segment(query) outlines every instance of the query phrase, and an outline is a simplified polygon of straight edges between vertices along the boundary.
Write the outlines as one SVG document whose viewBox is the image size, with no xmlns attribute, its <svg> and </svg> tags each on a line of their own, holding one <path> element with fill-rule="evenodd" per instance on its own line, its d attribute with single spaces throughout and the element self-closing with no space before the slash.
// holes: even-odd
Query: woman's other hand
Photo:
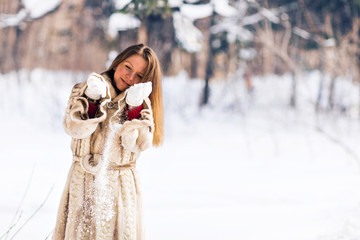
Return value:
<svg viewBox="0 0 360 240">
<path fill-rule="evenodd" d="M 87 87 L 85 91 L 85 95 L 90 98 L 94 100 L 98 100 L 102 98 L 106 97 L 107 87 L 105 81 L 105 79 L 100 75 L 96 73 L 92 73 L 86 78 Z"/>
<path fill-rule="evenodd" d="M 151 82 L 148 82 L 144 83 L 139 83 L 134 85 L 129 88 L 127 93 L 126 100 L 127 105 L 128 103 L 129 110 L 131 110 L 139 106 L 143 103 L 144 99 L 148 97 L 150 94 L 152 90 L 152 84 Z"/>
</svg>

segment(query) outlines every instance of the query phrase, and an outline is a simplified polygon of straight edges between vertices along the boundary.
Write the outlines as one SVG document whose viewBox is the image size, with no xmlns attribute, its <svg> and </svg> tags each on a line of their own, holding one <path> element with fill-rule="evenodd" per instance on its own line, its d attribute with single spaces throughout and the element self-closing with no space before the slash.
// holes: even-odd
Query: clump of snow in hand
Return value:
<svg viewBox="0 0 360 240">
<path fill-rule="evenodd" d="M 117 35 L 118 31 L 124 31 L 137 28 L 139 27 L 141 23 L 139 19 L 133 15 L 131 14 L 115 13 L 110 16 L 108 26 L 108 33 L 110 37 L 115 38 Z"/>
<path fill-rule="evenodd" d="M 22 4 L 24 5 L 25 9 L 29 11 L 31 19 L 32 18 L 39 18 L 51 11 L 52 11 L 57 8 L 62 1 L 63 0 L 45 0 L 47 1 L 39 0 L 22 0 Z"/>
<path fill-rule="evenodd" d="M 196 28 L 191 21 L 191 20 L 186 17 L 182 16 L 179 12 L 174 12 L 173 15 L 173 22 L 175 30 L 175 35 L 176 39 L 182 48 L 191 53 L 199 52 L 202 50 L 202 46 L 201 41 L 202 43 L 203 36 L 199 29 Z"/>
</svg>

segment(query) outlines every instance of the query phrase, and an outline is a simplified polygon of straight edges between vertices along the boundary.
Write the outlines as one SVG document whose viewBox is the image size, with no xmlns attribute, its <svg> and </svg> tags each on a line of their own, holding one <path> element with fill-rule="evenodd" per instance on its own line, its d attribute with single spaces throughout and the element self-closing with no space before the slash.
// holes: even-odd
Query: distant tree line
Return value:
<svg viewBox="0 0 360 240">
<path fill-rule="evenodd" d="M 251 75 L 292 73 L 294 77 L 293 82 L 293 95 L 290 101 L 292 106 L 296 106 L 296 95 L 297 77 L 303 70 L 319 69 L 331 78 L 332 89 L 338 76 L 345 76 L 355 82 L 359 81 L 359 36 L 360 22 L 359 18 L 360 0 L 233 0 L 225 1 L 205 0 L 177 1 L 179 5 L 173 5 L 169 0 L 142 0 L 122 1 L 122 7 L 116 6 L 116 0 L 64 0 L 53 10 L 38 18 L 25 17 L 16 24 L 3 24 L 12 16 L 17 16 L 24 7 L 20 0 L 1 0 L 0 5 L 0 72 L 7 72 L 12 70 L 41 68 L 52 69 L 62 69 L 86 71 L 102 71 L 108 58 L 108 53 L 112 50 L 120 51 L 130 44 L 142 42 L 150 46 L 158 53 L 165 75 L 173 75 L 185 69 L 190 77 L 205 79 L 204 104 L 208 101 L 208 84 L 210 79 L 225 79 L 242 67 L 249 80 Z M 184 36 L 185 40 L 180 39 L 176 19 L 179 15 L 183 14 L 184 6 L 189 7 L 211 7 L 209 14 L 197 17 L 188 21 L 183 15 L 180 20 L 187 23 L 193 31 L 200 33 L 201 37 Z M 118 30 L 116 37 L 109 37 L 106 32 L 110 16 L 116 12 L 136 16 L 140 21 L 140 26 L 130 29 Z M 328 101 L 330 108 L 334 105 L 331 93 Z M 319 99 L 321 99 L 321 86 L 319 86 Z M 190 49 L 183 41 L 189 41 Z M 223 11 L 227 9 L 230 14 Z"/>
</svg>

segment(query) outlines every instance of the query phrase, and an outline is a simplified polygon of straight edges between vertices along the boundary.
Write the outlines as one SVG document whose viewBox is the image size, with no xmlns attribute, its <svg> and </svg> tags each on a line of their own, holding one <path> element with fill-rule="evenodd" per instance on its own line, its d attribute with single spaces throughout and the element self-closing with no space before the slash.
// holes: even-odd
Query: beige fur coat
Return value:
<svg viewBox="0 0 360 240">
<path fill-rule="evenodd" d="M 81 240 L 111 240 L 143 240 L 142 208 L 141 196 L 135 164 L 140 152 L 152 145 L 154 127 L 150 101 L 148 98 L 144 102 L 144 108 L 141 112 L 141 118 L 130 121 L 126 120 L 125 101 L 127 91 L 117 94 L 108 76 L 104 75 L 107 86 L 107 96 L 101 102 L 95 118 L 89 119 L 88 114 L 88 103 L 84 95 L 87 83 L 78 83 L 72 90 L 66 111 L 63 124 L 66 132 L 72 137 L 71 148 L 73 156 L 73 163 L 71 167 L 59 207 L 56 226 L 53 236 L 53 240 Z"/>
</svg>

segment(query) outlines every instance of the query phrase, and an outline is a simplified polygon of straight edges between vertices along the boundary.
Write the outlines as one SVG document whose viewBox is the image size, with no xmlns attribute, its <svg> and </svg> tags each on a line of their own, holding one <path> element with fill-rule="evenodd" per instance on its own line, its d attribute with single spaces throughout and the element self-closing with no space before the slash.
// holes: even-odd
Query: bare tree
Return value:
<svg viewBox="0 0 360 240">
<path fill-rule="evenodd" d="M 281 32 L 276 32 L 272 29 L 271 24 L 268 20 L 264 20 L 263 26 L 257 25 L 256 32 L 257 32 L 255 40 L 257 42 L 266 50 L 270 52 L 272 55 L 277 57 L 281 59 L 284 65 L 286 65 L 292 74 L 293 75 L 292 90 L 292 94 L 290 98 L 290 105 L 294 107 L 296 106 L 296 89 L 297 83 L 296 77 L 300 75 L 300 70 L 299 64 L 297 64 L 294 57 L 293 58 L 292 49 L 290 44 L 290 40 L 292 32 L 292 27 L 286 16 L 282 21 L 282 25 L 284 26 L 284 30 Z M 264 59 L 265 62 L 269 60 Z"/>
</svg>

